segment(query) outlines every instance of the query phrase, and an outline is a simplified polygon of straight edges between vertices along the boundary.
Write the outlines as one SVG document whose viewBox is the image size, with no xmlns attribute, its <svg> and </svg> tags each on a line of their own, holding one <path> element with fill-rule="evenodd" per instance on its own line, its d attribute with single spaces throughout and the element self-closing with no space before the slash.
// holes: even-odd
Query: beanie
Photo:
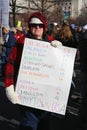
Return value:
<svg viewBox="0 0 87 130">
<path fill-rule="evenodd" d="M 35 12 L 32 14 L 31 15 L 29 18 L 28 23 L 28 27 L 30 27 L 30 22 L 32 18 L 36 18 L 40 19 L 40 21 L 44 24 L 44 28 L 46 31 L 47 27 L 47 22 L 45 17 L 43 13 L 37 12 Z"/>
<path fill-rule="evenodd" d="M 33 17 L 32 19 L 31 17 L 30 24 L 34 24 L 32 23 L 37 24 L 43 24 L 43 23 L 40 19 L 36 18 Z"/>
<path fill-rule="evenodd" d="M 70 25 L 73 30 L 75 28 L 75 24 L 72 24 Z"/>
<path fill-rule="evenodd" d="M 21 26 L 17 26 L 16 29 L 16 30 L 23 31 L 23 28 Z"/>
</svg>

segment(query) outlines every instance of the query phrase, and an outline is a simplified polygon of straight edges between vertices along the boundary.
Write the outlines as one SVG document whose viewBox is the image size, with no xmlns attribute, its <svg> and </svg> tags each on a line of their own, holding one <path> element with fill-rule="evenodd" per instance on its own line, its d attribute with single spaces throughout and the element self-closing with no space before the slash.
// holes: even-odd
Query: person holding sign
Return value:
<svg viewBox="0 0 87 130">
<path fill-rule="evenodd" d="M 15 87 L 14 87 L 16 84 L 18 73 L 19 68 L 22 54 L 23 50 L 23 48 L 25 36 L 23 34 L 23 38 L 22 36 L 19 41 L 21 42 L 16 43 L 16 44 L 13 49 L 9 57 L 9 58 L 8 62 L 6 66 L 5 79 L 5 89 L 7 98 L 14 104 L 18 104 L 19 100 L 18 102 L 18 95 L 16 91 L 15 92 Z M 41 121 L 42 120 L 46 117 L 48 113 L 47 111 L 39 110 L 37 109 L 24 106 L 20 106 L 21 110 L 21 118 L 20 129 L 23 130 L 39 130 L 39 125 Z M 44 14 L 43 14 L 39 12 L 36 12 L 32 14 L 31 15 L 28 22 L 29 31 L 26 37 L 29 38 L 43 41 L 47 41 L 49 42 L 48 36 L 46 35 L 47 25 L 47 24 Z M 62 44 L 60 43 L 62 42 L 60 42 L 55 41 L 50 44 L 55 47 L 56 47 Z M 41 127 L 40 130 L 42 129 Z M 44 125 L 44 122 L 43 123 Z"/>
</svg>

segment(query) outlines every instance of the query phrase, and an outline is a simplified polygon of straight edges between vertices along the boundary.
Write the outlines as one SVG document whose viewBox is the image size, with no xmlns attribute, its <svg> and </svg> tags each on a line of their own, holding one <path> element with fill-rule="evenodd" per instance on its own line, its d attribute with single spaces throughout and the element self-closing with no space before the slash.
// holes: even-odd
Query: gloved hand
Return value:
<svg viewBox="0 0 87 130">
<path fill-rule="evenodd" d="M 57 47 L 63 44 L 59 41 L 57 40 L 55 40 L 51 42 L 51 44 L 53 47 Z"/>
<path fill-rule="evenodd" d="M 10 85 L 9 87 L 5 88 L 6 95 L 10 102 L 14 103 L 12 104 L 17 104 L 18 102 L 18 95 L 14 90 L 14 85 Z"/>
</svg>

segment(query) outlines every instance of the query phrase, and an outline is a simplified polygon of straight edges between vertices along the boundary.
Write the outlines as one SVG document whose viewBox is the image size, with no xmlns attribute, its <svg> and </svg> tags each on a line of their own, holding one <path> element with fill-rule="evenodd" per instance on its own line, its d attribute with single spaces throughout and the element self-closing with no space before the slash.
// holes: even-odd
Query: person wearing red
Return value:
<svg viewBox="0 0 87 130">
<path fill-rule="evenodd" d="M 15 32 L 14 36 L 16 40 L 16 43 L 22 43 L 23 44 L 24 43 L 24 39 L 25 35 L 24 34 L 23 29 L 20 25 L 19 28 L 17 25 L 16 30 L 16 34 Z"/>
<path fill-rule="evenodd" d="M 14 104 L 18 104 L 19 100 L 18 102 L 18 95 L 16 91 L 15 90 L 15 85 L 17 80 L 18 72 L 20 64 L 22 54 L 24 43 L 25 36 L 23 34 L 21 38 L 20 36 L 20 39 L 18 39 L 16 44 L 15 45 L 9 57 L 9 58 L 8 62 L 6 66 L 5 77 L 5 90 L 7 98 Z M 37 130 L 39 129 L 39 125 L 42 119 L 43 120 L 48 114 L 48 112 L 43 110 L 39 110 L 37 109 L 24 106 L 22 106 L 18 105 L 20 106 L 21 114 L 20 130 Z M 29 18 L 28 22 L 29 30 L 29 31 L 26 37 L 29 38 L 30 38 L 43 41 L 48 41 L 49 43 L 49 40 L 46 34 L 47 26 L 47 24 L 44 14 L 43 14 L 39 12 L 34 12 Z M 52 42 L 53 47 L 55 43 Z M 61 42 L 58 42 L 58 46 L 60 43 Z M 56 45 L 57 47 L 57 42 Z M 40 130 L 42 129 L 41 127 Z M 44 125 L 44 122 L 43 123 Z"/>
</svg>

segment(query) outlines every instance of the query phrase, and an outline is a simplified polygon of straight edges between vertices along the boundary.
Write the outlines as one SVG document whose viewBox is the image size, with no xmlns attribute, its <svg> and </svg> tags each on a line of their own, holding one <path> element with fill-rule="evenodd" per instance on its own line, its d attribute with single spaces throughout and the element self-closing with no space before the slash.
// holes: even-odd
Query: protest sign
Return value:
<svg viewBox="0 0 87 130">
<path fill-rule="evenodd" d="M 0 0 L 0 23 L 3 27 L 4 26 L 8 27 L 9 25 L 9 0 Z"/>
<path fill-rule="evenodd" d="M 68 98 L 71 84 L 73 72 L 74 62 L 75 57 L 76 53 L 76 49 L 62 46 L 60 46 L 56 48 L 51 46 L 49 42 L 45 42 L 43 41 L 30 39 L 26 38 L 25 41 L 20 67 L 18 77 L 16 86 L 16 90 L 19 96 L 19 104 L 23 104 L 22 105 L 31 107 L 35 108 L 52 112 L 60 114 L 65 115 Z"/>
</svg>

